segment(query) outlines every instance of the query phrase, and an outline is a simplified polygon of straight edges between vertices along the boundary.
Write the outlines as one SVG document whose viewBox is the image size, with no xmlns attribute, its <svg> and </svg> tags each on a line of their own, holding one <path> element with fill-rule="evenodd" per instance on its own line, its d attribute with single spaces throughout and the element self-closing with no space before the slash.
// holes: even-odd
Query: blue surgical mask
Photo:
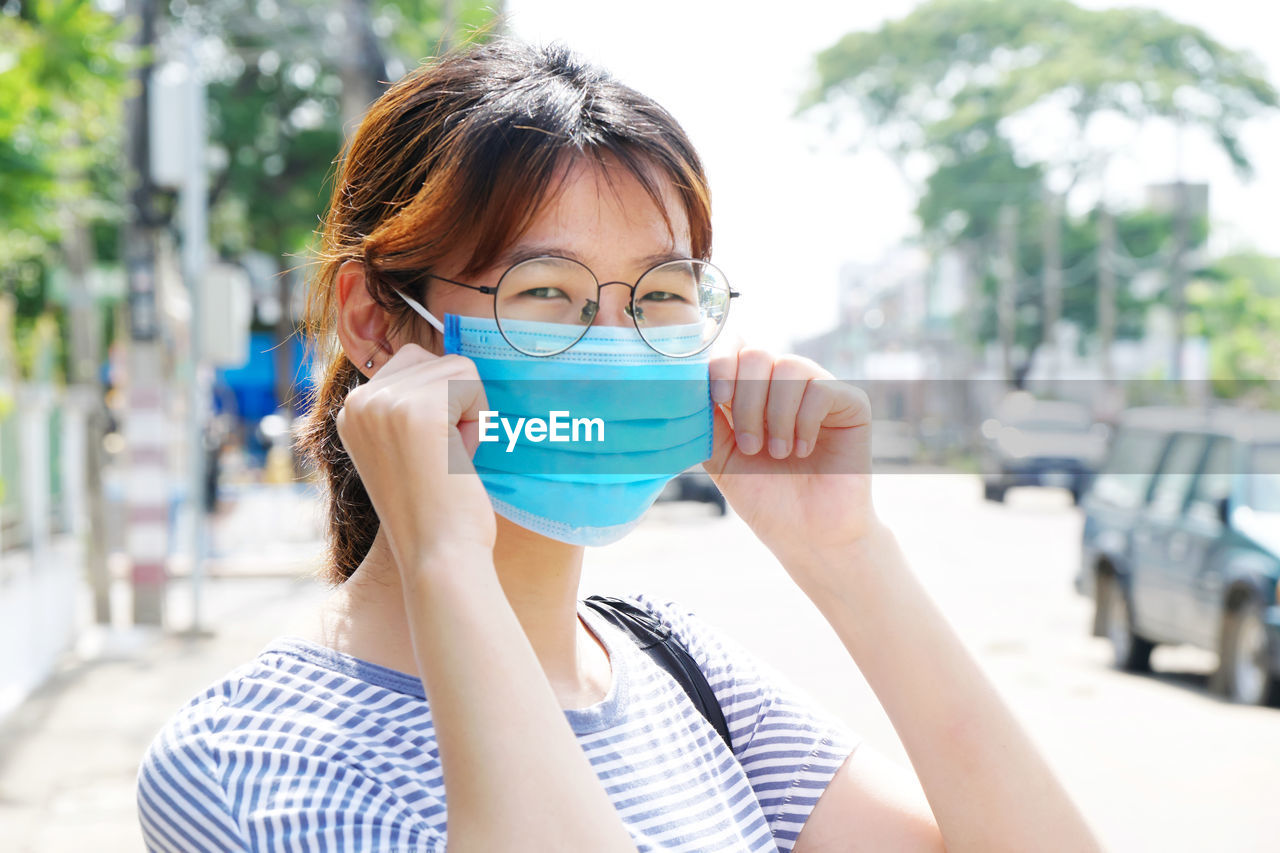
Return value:
<svg viewBox="0 0 1280 853">
<path fill-rule="evenodd" d="M 548 537 L 576 545 L 605 545 L 629 533 L 672 478 L 711 456 L 713 428 L 707 353 L 676 359 L 656 352 L 630 327 L 592 325 L 570 349 L 550 357 L 529 356 L 513 348 L 504 336 L 552 343 L 551 349 L 571 344 L 580 330 L 561 324 L 505 321 L 501 332 L 493 319 L 446 314 L 443 325 L 418 302 L 402 295 L 406 302 L 443 334 L 445 352 L 465 356 L 475 363 L 489 406 L 506 424 L 490 422 L 489 436 L 498 440 L 481 442 L 472 461 L 496 512 L 514 523 Z M 568 413 L 559 419 L 562 436 L 572 435 L 571 420 L 585 421 L 576 441 L 530 440 L 530 432 L 515 433 L 520 418 L 549 420 L 552 412 Z M 700 326 L 667 329 L 670 336 L 700 335 Z"/>
</svg>

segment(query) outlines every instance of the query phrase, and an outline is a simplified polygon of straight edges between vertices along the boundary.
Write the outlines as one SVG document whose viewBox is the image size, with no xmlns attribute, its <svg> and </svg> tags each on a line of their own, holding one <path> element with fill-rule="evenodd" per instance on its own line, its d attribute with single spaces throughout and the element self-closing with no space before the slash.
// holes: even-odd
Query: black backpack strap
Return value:
<svg viewBox="0 0 1280 853">
<path fill-rule="evenodd" d="M 672 676 L 688 695 L 697 710 L 714 727 L 731 751 L 732 745 L 727 724 L 720 706 L 706 678 L 687 649 L 671 634 L 670 629 L 644 609 L 622 599 L 593 595 L 583 602 L 613 624 L 624 630 L 657 665 Z"/>
</svg>

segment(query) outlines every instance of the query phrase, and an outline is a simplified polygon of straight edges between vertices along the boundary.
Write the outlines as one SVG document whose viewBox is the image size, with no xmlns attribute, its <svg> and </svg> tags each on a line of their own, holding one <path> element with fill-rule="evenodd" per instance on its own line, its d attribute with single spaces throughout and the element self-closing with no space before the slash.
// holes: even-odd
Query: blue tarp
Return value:
<svg viewBox="0 0 1280 853">
<path fill-rule="evenodd" d="M 284 401 L 277 400 L 275 392 L 276 359 L 274 334 L 264 332 L 255 332 L 250 335 L 249 357 L 246 363 L 238 368 L 217 370 L 217 379 L 221 392 L 215 395 L 215 411 L 221 412 L 230 410 L 234 399 L 234 413 L 247 422 L 254 423 L 284 407 Z M 289 348 L 294 390 L 292 405 L 295 415 L 305 411 L 310 384 L 311 360 L 301 337 L 295 334 L 283 345 Z M 226 399 L 228 390 L 232 400 Z"/>
</svg>

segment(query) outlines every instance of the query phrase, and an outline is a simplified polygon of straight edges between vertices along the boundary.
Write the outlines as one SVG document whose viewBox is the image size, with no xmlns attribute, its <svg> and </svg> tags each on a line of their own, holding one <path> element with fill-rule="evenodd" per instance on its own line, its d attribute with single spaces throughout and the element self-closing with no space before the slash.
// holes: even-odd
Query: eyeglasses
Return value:
<svg viewBox="0 0 1280 853">
<path fill-rule="evenodd" d="M 579 261 L 557 256 L 540 256 L 513 264 L 494 286 L 478 286 L 431 274 L 426 276 L 494 296 L 493 316 L 505 340 L 516 350 L 530 356 L 551 356 L 565 351 L 581 340 L 599 313 L 601 289 L 618 284 L 630 289 L 630 300 L 625 310 L 644 342 L 659 354 L 680 358 L 696 355 L 714 343 L 726 321 L 731 299 L 741 294 L 731 289 L 722 271 L 709 262 L 691 258 L 666 261 L 647 270 L 633 285 L 620 280 L 600 283 L 592 271 Z M 519 324 L 526 322 L 562 324 L 575 335 L 568 345 L 560 335 L 542 341 L 537 334 L 520 333 Z"/>
</svg>

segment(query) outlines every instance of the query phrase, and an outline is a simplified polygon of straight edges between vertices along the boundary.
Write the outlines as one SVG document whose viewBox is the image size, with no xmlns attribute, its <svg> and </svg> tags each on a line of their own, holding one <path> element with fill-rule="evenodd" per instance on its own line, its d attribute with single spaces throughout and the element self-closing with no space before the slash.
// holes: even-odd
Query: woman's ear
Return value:
<svg viewBox="0 0 1280 853">
<path fill-rule="evenodd" d="M 367 378 L 394 353 L 390 340 L 391 317 L 372 297 L 368 290 L 363 263 L 352 260 L 343 263 L 339 269 L 336 278 L 338 305 L 337 336 L 346 355 Z"/>
</svg>

